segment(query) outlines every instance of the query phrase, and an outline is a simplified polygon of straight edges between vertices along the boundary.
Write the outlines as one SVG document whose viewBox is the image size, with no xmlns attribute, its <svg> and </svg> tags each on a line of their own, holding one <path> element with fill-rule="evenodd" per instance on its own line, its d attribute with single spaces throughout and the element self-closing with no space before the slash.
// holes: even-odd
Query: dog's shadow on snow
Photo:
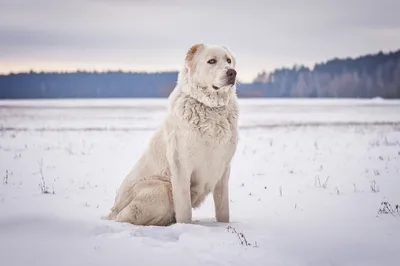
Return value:
<svg viewBox="0 0 400 266">
<path fill-rule="evenodd" d="M 235 224 L 235 222 L 225 223 L 221 223 L 211 219 L 201 219 L 199 220 L 194 220 L 192 224 L 195 225 L 199 225 L 208 227 L 212 227 L 225 228 L 230 225 L 233 224 Z"/>
<path fill-rule="evenodd" d="M 178 224 L 176 223 L 169 226 L 132 226 L 131 236 L 137 237 L 141 237 L 150 238 L 163 241 L 170 241 L 175 242 L 184 240 L 186 237 L 203 239 L 206 234 L 212 234 L 217 231 L 225 230 L 229 224 L 225 223 L 220 223 L 213 220 L 207 219 L 198 219 L 189 224 Z"/>
<path fill-rule="evenodd" d="M 105 236 L 110 237 L 129 237 L 162 241 L 173 242 L 184 241 L 185 237 L 202 239 L 207 234 L 224 231 L 230 225 L 235 223 L 220 223 L 211 219 L 197 219 L 189 224 L 180 224 L 176 223 L 168 226 L 139 226 L 126 223 L 117 223 L 112 221 L 108 221 L 103 226 L 97 227 L 95 235 L 101 237 Z"/>
</svg>

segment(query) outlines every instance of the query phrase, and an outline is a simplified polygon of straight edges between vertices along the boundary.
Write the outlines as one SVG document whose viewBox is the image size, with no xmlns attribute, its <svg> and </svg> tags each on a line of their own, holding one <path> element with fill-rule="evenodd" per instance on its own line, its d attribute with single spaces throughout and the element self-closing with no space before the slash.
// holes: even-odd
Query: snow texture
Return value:
<svg viewBox="0 0 400 266">
<path fill-rule="evenodd" d="M 144 227 L 101 220 L 111 207 L 118 187 L 145 147 L 153 131 L 162 121 L 166 105 L 166 100 L 135 99 L 131 100 L 70 100 L 0 101 L 0 261 L 3 266 L 48 265 L 187 265 L 338 265 L 342 266 L 399 265 L 400 231 L 400 210 L 395 210 L 400 201 L 400 102 L 379 100 L 241 100 L 240 140 L 237 152 L 233 159 L 230 185 L 231 223 L 225 224 L 215 222 L 212 197 L 208 197 L 205 203 L 194 212 L 194 224 L 177 224 L 167 227 Z"/>
</svg>

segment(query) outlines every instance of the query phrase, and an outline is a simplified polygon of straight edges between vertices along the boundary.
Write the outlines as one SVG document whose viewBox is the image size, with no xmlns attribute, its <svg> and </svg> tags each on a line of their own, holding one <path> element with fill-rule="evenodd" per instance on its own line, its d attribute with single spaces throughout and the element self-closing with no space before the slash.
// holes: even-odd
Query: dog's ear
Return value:
<svg viewBox="0 0 400 266">
<path fill-rule="evenodd" d="M 190 69 L 192 65 L 194 58 L 196 54 L 200 49 L 204 47 L 204 44 L 200 43 L 199 44 L 195 44 L 191 46 L 186 55 L 185 62 L 185 67 L 188 69 Z"/>
</svg>

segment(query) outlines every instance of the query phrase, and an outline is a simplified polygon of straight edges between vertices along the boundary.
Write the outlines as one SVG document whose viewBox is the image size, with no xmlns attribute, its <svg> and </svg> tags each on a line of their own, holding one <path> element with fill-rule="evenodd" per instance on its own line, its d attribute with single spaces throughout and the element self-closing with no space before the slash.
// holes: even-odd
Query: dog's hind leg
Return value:
<svg viewBox="0 0 400 266">
<path fill-rule="evenodd" d="M 175 216 L 172 199 L 172 192 L 171 183 L 159 180 L 151 180 L 135 185 L 135 196 L 131 202 L 116 215 L 115 221 L 130 223 L 137 225 L 147 225 L 166 226 L 175 222 Z"/>
</svg>

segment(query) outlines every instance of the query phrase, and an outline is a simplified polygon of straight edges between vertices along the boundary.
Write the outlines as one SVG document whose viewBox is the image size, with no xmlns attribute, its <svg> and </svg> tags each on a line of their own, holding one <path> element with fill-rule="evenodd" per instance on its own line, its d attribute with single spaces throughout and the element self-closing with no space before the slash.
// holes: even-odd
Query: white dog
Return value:
<svg viewBox="0 0 400 266">
<path fill-rule="evenodd" d="M 192 208 L 198 207 L 204 200 L 208 194 L 212 192 L 215 206 L 215 215 L 218 222 L 229 222 L 229 205 L 228 182 L 230 174 L 230 164 L 236 150 L 238 139 L 238 106 L 236 92 L 236 82 L 235 59 L 231 52 L 224 46 L 214 46 L 202 44 L 196 44 L 191 47 L 186 55 L 184 66 L 178 76 L 178 81 L 176 86 L 169 97 L 169 106 L 167 115 L 162 125 L 152 137 L 146 150 L 134 167 L 122 183 L 110 213 L 106 218 L 122 222 L 126 222 L 138 225 L 154 225 L 165 226 L 174 223 L 192 223 Z"/>
</svg>

